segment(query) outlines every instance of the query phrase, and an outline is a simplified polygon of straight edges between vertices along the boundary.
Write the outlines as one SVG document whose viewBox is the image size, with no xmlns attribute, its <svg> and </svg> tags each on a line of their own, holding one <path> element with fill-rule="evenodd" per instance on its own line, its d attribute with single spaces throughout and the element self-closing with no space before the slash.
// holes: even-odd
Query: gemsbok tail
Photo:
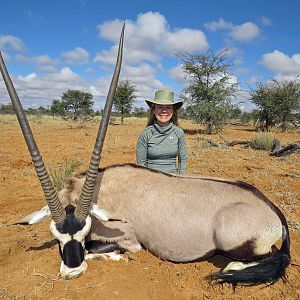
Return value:
<svg viewBox="0 0 300 300">
<path fill-rule="evenodd" d="M 207 276 L 210 281 L 215 284 L 229 283 L 235 286 L 239 284 L 251 286 L 252 285 L 257 285 L 265 283 L 268 284 L 272 284 L 276 282 L 279 278 L 283 278 L 285 281 L 285 271 L 290 263 L 290 242 L 288 229 L 287 224 L 283 224 L 282 229 L 282 243 L 281 248 L 270 256 L 255 262 L 249 263 L 249 266 L 241 270 L 234 270 L 222 271 L 218 273 L 214 273 Z"/>
</svg>

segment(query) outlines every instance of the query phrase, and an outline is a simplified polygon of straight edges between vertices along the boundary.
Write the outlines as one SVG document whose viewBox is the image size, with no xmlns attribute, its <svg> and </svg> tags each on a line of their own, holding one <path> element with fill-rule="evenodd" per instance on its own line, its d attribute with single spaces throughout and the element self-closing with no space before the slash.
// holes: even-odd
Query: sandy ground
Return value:
<svg viewBox="0 0 300 300">
<path fill-rule="evenodd" d="M 82 276 L 74 280 L 66 281 L 58 277 L 60 261 L 57 245 L 53 245 L 53 239 L 49 231 L 49 220 L 30 226 L 15 226 L 11 225 L 27 214 L 44 206 L 45 201 L 26 147 L 15 119 L 11 117 L 0 117 L 0 138 L 1 142 L 0 155 L 0 239 L 0 298 L 7 299 L 165 299 L 300 299 L 300 214 L 300 154 L 294 154 L 281 158 L 270 157 L 266 151 L 257 151 L 237 146 L 229 148 L 211 148 L 196 138 L 203 137 L 200 126 L 182 121 L 182 126 L 186 131 L 186 136 L 189 152 L 188 174 L 198 174 L 232 178 L 245 181 L 256 186 L 276 204 L 285 214 L 290 228 L 292 264 L 287 271 L 287 283 L 280 280 L 272 286 L 238 287 L 234 290 L 230 285 L 212 286 L 203 278 L 208 274 L 217 271 L 229 261 L 220 255 L 208 261 L 183 264 L 175 264 L 161 260 L 145 250 L 129 255 L 129 262 L 95 261 L 88 261 L 88 271 Z M 54 168 L 66 159 L 75 158 L 84 162 L 79 171 L 87 168 L 97 128 L 96 122 L 80 128 L 79 124 L 46 118 L 38 119 L 32 118 L 31 122 L 33 131 L 47 167 Z M 144 126 L 145 120 L 125 119 L 125 125 L 109 126 L 108 133 L 103 151 L 101 166 L 118 163 L 135 162 L 135 145 L 138 134 Z M 230 141 L 237 139 L 253 139 L 257 133 L 250 127 L 231 127 L 224 128 L 225 137 Z M 300 140 L 300 132 L 280 133 L 275 132 L 276 137 L 287 143 Z M 211 138 L 221 141 L 216 135 Z"/>
</svg>

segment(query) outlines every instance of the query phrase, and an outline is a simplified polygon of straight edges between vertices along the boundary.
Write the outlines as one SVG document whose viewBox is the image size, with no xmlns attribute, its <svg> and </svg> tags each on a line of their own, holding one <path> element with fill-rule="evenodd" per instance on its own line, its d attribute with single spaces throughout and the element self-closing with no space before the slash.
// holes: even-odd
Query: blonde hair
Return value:
<svg viewBox="0 0 300 300">
<path fill-rule="evenodd" d="M 153 104 L 150 109 L 148 113 L 148 119 L 147 124 L 146 128 L 147 127 L 155 123 L 156 121 L 156 117 L 154 113 L 155 105 L 156 104 Z M 178 112 L 177 114 L 178 109 L 177 109 L 176 105 L 173 105 L 173 114 L 171 119 L 170 122 L 172 122 L 174 125 L 179 126 L 178 123 Z"/>
</svg>

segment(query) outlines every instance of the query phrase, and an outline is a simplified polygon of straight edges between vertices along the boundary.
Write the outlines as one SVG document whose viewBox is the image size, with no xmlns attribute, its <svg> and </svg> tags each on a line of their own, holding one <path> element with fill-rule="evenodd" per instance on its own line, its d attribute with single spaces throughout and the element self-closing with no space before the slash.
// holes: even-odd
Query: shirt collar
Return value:
<svg viewBox="0 0 300 300">
<path fill-rule="evenodd" d="M 153 125 L 154 127 L 159 133 L 164 134 L 165 134 L 169 132 L 174 128 L 174 125 L 171 121 L 168 125 L 164 126 L 161 126 L 155 122 Z"/>
</svg>

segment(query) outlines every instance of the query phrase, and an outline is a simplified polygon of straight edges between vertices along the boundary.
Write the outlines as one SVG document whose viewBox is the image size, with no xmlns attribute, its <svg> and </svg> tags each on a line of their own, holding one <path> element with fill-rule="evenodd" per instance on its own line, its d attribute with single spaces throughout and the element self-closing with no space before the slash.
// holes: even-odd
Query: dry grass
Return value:
<svg viewBox="0 0 300 300">
<path fill-rule="evenodd" d="M 267 132 L 260 132 L 262 133 L 258 133 L 256 137 L 252 140 L 250 144 L 251 148 L 258 150 L 262 150 L 271 151 L 275 139 L 275 135 L 273 133 Z"/>
<path fill-rule="evenodd" d="M 77 170 L 79 166 L 81 166 L 83 162 L 81 160 L 75 159 L 66 159 L 66 158 L 60 163 L 59 163 L 54 167 L 50 168 L 50 174 L 54 185 L 57 190 L 61 190 L 64 186 L 64 182 Z"/>
</svg>

